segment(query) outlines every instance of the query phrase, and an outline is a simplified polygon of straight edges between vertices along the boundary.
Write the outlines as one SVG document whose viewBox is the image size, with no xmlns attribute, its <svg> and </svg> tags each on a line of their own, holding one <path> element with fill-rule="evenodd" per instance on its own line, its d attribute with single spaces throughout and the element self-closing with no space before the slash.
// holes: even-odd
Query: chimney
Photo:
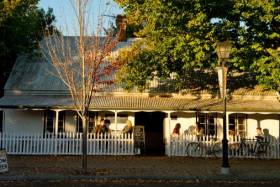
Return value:
<svg viewBox="0 0 280 187">
<path fill-rule="evenodd" d="M 120 42 L 125 41 L 127 40 L 126 31 L 127 21 L 126 16 L 118 15 L 117 14 L 116 21 L 117 31 L 119 32 L 118 35 L 118 39 Z"/>
</svg>

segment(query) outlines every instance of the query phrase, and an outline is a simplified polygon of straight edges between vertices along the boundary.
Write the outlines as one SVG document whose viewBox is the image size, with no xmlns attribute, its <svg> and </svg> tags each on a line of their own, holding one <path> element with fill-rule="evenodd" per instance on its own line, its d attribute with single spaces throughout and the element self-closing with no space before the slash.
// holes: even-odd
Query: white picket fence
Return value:
<svg viewBox="0 0 280 187">
<path fill-rule="evenodd" d="M 214 144 L 220 141 L 221 146 L 221 140 L 211 136 L 206 136 L 198 137 L 194 135 L 190 135 L 186 134 L 187 135 L 182 135 L 178 137 L 171 137 L 169 145 L 171 145 L 167 151 L 168 156 L 189 156 L 187 148 L 190 142 L 199 142 L 201 143 L 199 155 L 193 155 L 191 156 L 211 157 L 215 156 L 212 150 Z M 245 140 L 246 148 L 246 152 L 244 146 L 241 150 L 241 137 L 237 136 L 229 138 L 228 142 L 229 152 L 229 157 L 234 158 L 259 158 L 260 154 L 257 154 L 254 150 L 256 143 L 255 137 L 246 137 Z M 271 136 L 267 136 L 264 140 L 267 144 L 265 153 L 261 154 L 261 157 L 265 159 L 280 159 L 280 144 L 279 140 Z"/>
<path fill-rule="evenodd" d="M 8 154 L 33 155 L 82 155 L 82 133 L 58 133 L 57 135 L 50 133 L 46 134 L 38 133 L 0 133 L 0 149 L 6 149 Z M 88 155 L 135 155 L 133 134 L 119 134 L 114 133 L 110 134 L 88 134 L 88 143 L 87 145 Z"/>
</svg>

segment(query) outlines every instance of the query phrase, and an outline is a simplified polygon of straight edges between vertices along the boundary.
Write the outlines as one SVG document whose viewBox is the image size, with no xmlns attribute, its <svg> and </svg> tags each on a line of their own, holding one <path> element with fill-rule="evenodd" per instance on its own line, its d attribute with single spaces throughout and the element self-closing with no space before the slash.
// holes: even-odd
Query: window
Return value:
<svg viewBox="0 0 280 187">
<path fill-rule="evenodd" d="M 76 132 L 81 133 L 83 132 L 82 119 L 81 120 L 80 116 L 77 115 L 76 118 Z"/>
<path fill-rule="evenodd" d="M 54 131 L 54 113 L 56 112 L 48 110 L 46 112 L 45 110 L 44 121 L 44 131 L 47 133 L 53 133 Z"/>
<path fill-rule="evenodd" d="M 244 114 L 231 114 L 229 117 L 229 134 L 232 135 L 246 136 L 246 122 L 247 116 Z"/>
<path fill-rule="evenodd" d="M 235 121 L 235 115 L 231 115 L 233 114 L 229 115 L 229 135 L 236 135 L 236 131 L 235 126 L 236 126 Z"/>
<path fill-rule="evenodd" d="M 65 111 L 62 111 L 58 113 L 59 117 L 58 118 L 58 132 L 64 132 L 65 128 L 65 124 L 64 126 L 65 122 Z"/>
<path fill-rule="evenodd" d="M 44 131 L 48 133 L 54 133 L 55 131 L 55 117 L 56 113 L 55 111 L 47 110 L 46 112 L 45 110 L 44 125 Z M 58 115 L 58 132 L 64 132 L 65 126 L 64 128 L 65 120 L 65 112 L 63 111 L 58 113 L 59 117 Z"/>
<path fill-rule="evenodd" d="M 198 120 L 196 120 L 200 123 L 200 127 L 204 129 L 204 134 L 206 135 L 210 135 L 214 136 L 215 135 L 216 137 L 217 131 L 216 120 L 217 114 L 206 114 L 200 113 L 198 116 Z"/>
<path fill-rule="evenodd" d="M 117 117 L 117 123 L 126 123 L 126 122 L 128 119 L 128 114 L 118 114 Z M 114 123 L 115 121 L 115 115 L 113 114 L 105 114 L 105 119 L 110 120 L 111 123 Z"/>
<path fill-rule="evenodd" d="M 0 132 L 3 132 L 3 111 L 0 111 Z"/>
<path fill-rule="evenodd" d="M 94 132 L 95 122 L 98 116 L 98 113 L 96 112 L 89 112 L 88 119 L 88 133 L 92 133 Z M 76 127 L 76 132 L 82 133 L 83 131 L 82 120 L 77 114 L 77 120 L 78 118 L 77 122 Z"/>
<path fill-rule="evenodd" d="M 89 112 L 88 125 L 88 131 L 89 133 L 93 133 L 94 131 L 95 124 L 98 114 L 97 112 Z"/>
</svg>

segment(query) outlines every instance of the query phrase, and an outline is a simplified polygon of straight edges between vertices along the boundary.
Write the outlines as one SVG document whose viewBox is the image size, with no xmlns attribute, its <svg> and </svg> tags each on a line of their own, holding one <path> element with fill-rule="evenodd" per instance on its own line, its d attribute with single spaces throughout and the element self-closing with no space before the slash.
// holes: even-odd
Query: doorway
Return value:
<svg viewBox="0 0 280 187">
<path fill-rule="evenodd" d="M 145 149 L 144 154 L 149 155 L 164 155 L 165 153 L 164 141 L 163 136 L 163 122 L 165 115 L 165 113 L 161 112 L 139 112 L 135 113 L 135 125 L 143 125 L 145 128 Z"/>
<path fill-rule="evenodd" d="M 3 111 L 0 111 L 0 132 L 3 132 Z"/>
</svg>

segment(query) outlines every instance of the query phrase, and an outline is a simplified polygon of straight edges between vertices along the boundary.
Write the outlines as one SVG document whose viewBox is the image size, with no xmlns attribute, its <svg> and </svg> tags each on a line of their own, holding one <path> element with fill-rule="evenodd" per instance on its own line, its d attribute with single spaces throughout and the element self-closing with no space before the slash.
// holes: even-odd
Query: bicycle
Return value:
<svg viewBox="0 0 280 187">
<path fill-rule="evenodd" d="M 262 138 L 260 137 L 256 137 L 255 139 L 251 139 L 241 138 L 241 140 L 237 149 L 235 150 L 231 150 L 231 152 L 236 153 L 240 156 L 244 157 L 253 156 L 254 156 L 260 159 L 264 158 L 269 152 L 270 148 L 269 150 L 270 143 Z"/>
<path fill-rule="evenodd" d="M 222 155 L 222 144 L 221 142 L 216 140 L 216 138 L 210 138 L 211 142 L 210 143 L 210 148 L 205 142 L 201 141 L 200 142 L 200 138 L 198 138 L 198 141 L 196 141 L 188 143 L 186 150 L 186 154 L 189 156 L 194 157 L 201 157 L 204 153 L 207 155 L 213 155 L 216 157 L 221 157 Z"/>
</svg>

